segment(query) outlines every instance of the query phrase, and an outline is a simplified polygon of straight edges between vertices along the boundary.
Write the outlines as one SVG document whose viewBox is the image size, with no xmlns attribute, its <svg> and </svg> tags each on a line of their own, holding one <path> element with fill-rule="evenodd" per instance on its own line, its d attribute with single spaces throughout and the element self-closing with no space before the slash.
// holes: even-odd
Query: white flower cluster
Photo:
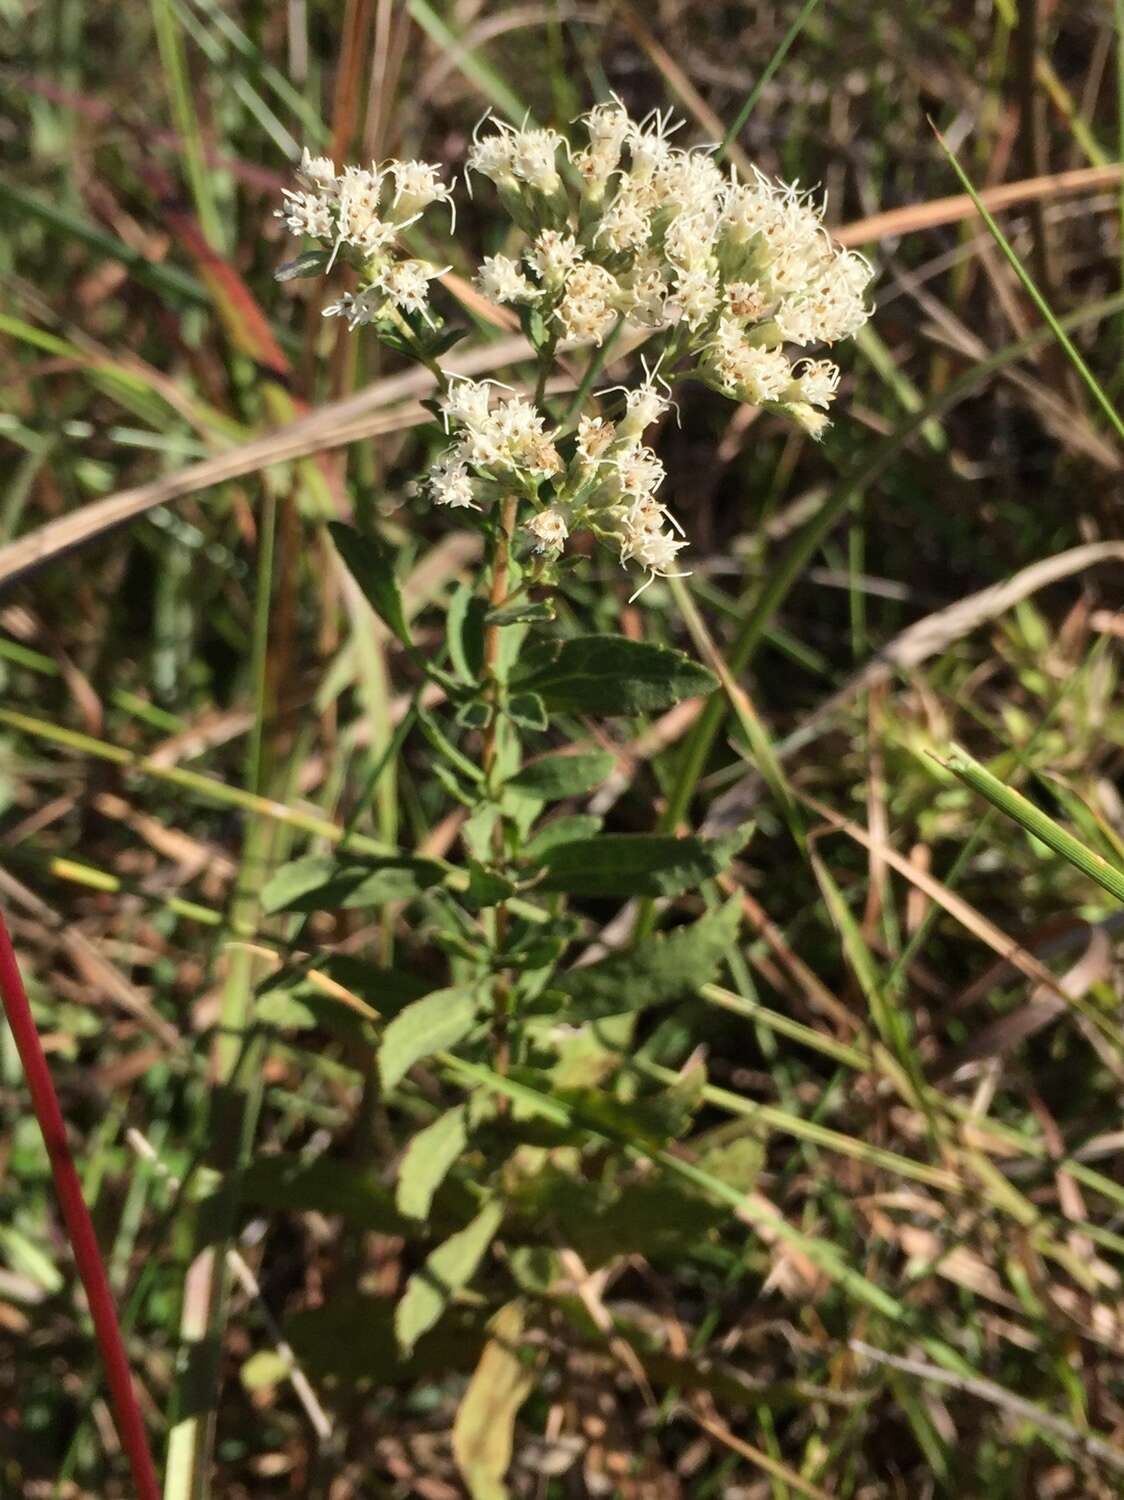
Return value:
<svg viewBox="0 0 1124 1500">
<path fill-rule="evenodd" d="M 669 144 L 676 127 L 660 113 L 636 123 L 615 99 L 583 117 L 589 144 L 572 159 L 580 187 L 568 192 L 559 168 L 560 154 L 568 149 L 562 137 L 548 130 L 519 131 L 498 123 L 496 132 L 475 140 L 467 165 L 496 184 L 513 217 L 530 237 L 521 261 L 498 255 L 485 260 L 478 279 L 483 293 L 499 303 L 534 304 L 561 341 L 600 344 L 619 318 L 657 329 L 677 330 L 677 353 L 694 355 L 699 376 L 735 399 L 782 408 L 816 438 L 828 424 L 824 411 L 834 396 L 839 374 L 827 360 L 792 363 L 783 346 L 830 345 L 856 332 L 870 315 L 863 296 L 873 273 L 861 255 L 834 247 L 809 196 L 757 173 L 749 184 L 723 174 L 707 150 L 684 150 Z"/>
<path fill-rule="evenodd" d="M 284 191 L 285 206 L 277 211 L 292 233 L 331 245 L 330 266 L 343 250 L 362 273 L 363 283 L 355 293 L 347 293 L 324 310 L 325 316 L 344 316 L 352 329 L 377 319 L 389 305 L 400 312 L 428 315 L 428 282 L 446 270 L 398 253 L 398 237 L 434 202 L 452 203 L 451 189 L 440 181 L 437 168 L 422 161 L 393 161 L 365 168 L 347 165 L 338 174 L 331 159 L 312 156 L 305 148 L 297 175 L 302 189 Z"/>
<path fill-rule="evenodd" d="M 496 483 L 523 492 L 536 482 L 561 470 L 562 463 L 543 415 L 536 406 L 520 397 L 503 397 L 492 405 L 493 382 L 479 382 L 463 377 L 454 377 L 439 404 L 447 431 L 455 427 L 455 440 L 431 468 L 428 485 L 438 504 L 479 509 L 479 499 Z"/>
<path fill-rule="evenodd" d="M 721 171 L 709 149 L 685 150 L 670 144 L 677 124 L 660 112 L 635 122 L 615 98 L 583 116 L 586 142 L 577 152 L 554 130 L 503 125 L 474 138 L 466 165 L 493 183 L 509 216 L 526 238 L 520 254 L 488 256 L 476 281 L 489 300 L 520 307 L 544 358 L 559 344 L 601 345 L 622 319 L 651 331 L 651 346 L 674 380 L 692 375 L 734 399 L 784 412 L 815 439 L 823 435 L 840 375 L 832 361 L 795 352 L 833 344 L 857 332 L 870 314 L 864 297 L 873 272 L 861 255 L 834 246 L 809 195 L 755 171 L 747 183 Z M 574 528 L 585 527 L 617 546 L 622 563 L 637 563 L 651 578 L 672 576 L 686 542 L 659 492 L 664 466 L 642 436 L 670 405 L 670 388 L 645 365 L 645 381 L 598 415 L 582 414 L 576 429 L 554 430 L 538 405 L 488 383 L 454 377 L 438 404 L 452 442 L 431 467 L 428 486 L 438 504 L 474 509 L 513 492 L 533 511 L 525 526 L 532 548 L 548 558 L 559 553 Z M 431 203 L 452 201 L 434 166 L 414 161 L 342 169 L 305 151 L 300 168 L 301 190 L 287 192 L 281 215 L 292 230 L 332 246 L 330 264 L 342 250 L 361 273 L 364 284 L 324 310 L 356 327 L 396 312 L 428 318 L 428 282 L 441 271 L 399 251 L 399 236 Z"/>
</svg>

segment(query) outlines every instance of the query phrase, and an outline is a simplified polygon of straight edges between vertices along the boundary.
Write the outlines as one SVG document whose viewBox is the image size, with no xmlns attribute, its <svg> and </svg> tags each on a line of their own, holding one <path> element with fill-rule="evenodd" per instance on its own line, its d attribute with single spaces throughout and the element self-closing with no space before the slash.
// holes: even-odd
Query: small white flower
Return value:
<svg viewBox="0 0 1124 1500">
<path fill-rule="evenodd" d="M 404 259 L 393 263 L 382 273 L 377 283 L 391 302 L 402 311 L 428 315 L 429 282 L 443 274 L 449 267 L 439 268 L 426 261 L 415 259 Z"/>
<path fill-rule="evenodd" d="M 620 252 L 638 249 L 647 243 L 651 232 L 651 218 L 649 209 L 626 181 L 601 219 L 594 236 L 595 242 L 603 240 L 610 250 Z"/>
<path fill-rule="evenodd" d="M 631 444 L 619 453 L 613 461 L 621 491 L 625 495 L 650 496 L 660 487 L 665 476 L 665 466 L 652 448 L 637 444 Z"/>
<path fill-rule="evenodd" d="M 716 275 L 706 265 L 695 269 L 679 272 L 676 276 L 672 295 L 683 319 L 691 329 L 698 328 L 710 319 L 720 305 L 720 291 Z"/>
<path fill-rule="evenodd" d="M 342 317 L 346 319 L 350 331 L 370 323 L 386 300 L 385 296 L 377 287 L 361 288 L 356 294 L 343 293 L 339 300 L 325 307 L 322 315 L 326 317 Z"/>
<path fill-rule="evenodd" d="M 668 303 L 669 291 L 661 262 L 653 254 L 638 256 L 630 273 L 622 278 L 621 311 L 633 322 L 643 326 L 659 328 L 668 324 Z"/>
<path fill-rule="evenodd" d="M 438 398 L 438 403 L 443 414 L 446 431 L 451 420 L 470 427 L 478 426 L 487 420 L 490 405 L 491 387 L 490 382 L 478 382 L 464 376 L 452 376 L 445 394 Z"/>
<path fill-rule="evenodd" d="M 644 383 L 627 391 L 625 395 L 626 413 L 617 426 L 622 439 L 632 440 L 637 438 L 669 410 L 671 401 L 657 388 L 654 377 L 650 376 Z"/>
<path fill-rule="evenodd" d="M 521 270 L 518 262 L 503 254 L 484 258 L 476 279 L 478 287 L 489 300 L 502 304 L 536 301 L 542 294 L 542 289 L 535 286 Z"/>
<path fill-rule="evenodd" d="M 296 172 L 297 177 L 311 189 L 319 193 L 334 194 L 337 176 L 334 164 L 330 157 L 313 157 L 306 146 L 302 152 L 301 160 Z"/>
<path fill-rule="evenodd" d="M 401 226 L 385 220 L 379 214 L 382 179 L 377 171 L 347 166 L 339 180 L 337 246 L 347 244 L 369 257 L 379 254 L 391 244 Z"/>
<path fill-rule="evenodd" d="M 537 273 L 548 288 L 553 289 L 559 287 L 582 258 L 582 251 L 573 235 L 547 228 L 538 235 L 525 255 L 527 262 Z"/>
<path fill-rule="evenodd" d="M 569 530 L 564 516 L 557 509 L 547 509 L 538 513 L 526 523 L 526 528 L 535 540 L 533 549 L 536 553 L 559 552 L 569 535 Z"/>
<path fill-rule="evenodd" d="M 513 190 L 517 188 L 514 166 L 515 153 L 514 132 L 505 122 L 493 121 L 497 133 L 480 138 L 478 124 L 466 164 L 468 170 L 477 172 L 491 180 L 498 188 Z"/>
<path fill-rule="evenodd" d="M 756 322 L 763 318 L 770 304 L 759 281 L 735 281 L 726 283 L 724 290 L 725 305 L 731 317 L 743 322 Z"/>
<path fill-rule="evenodd" d="M 589 139 L 589 147 L 575 158 L 575 166 L 585 181 L 587 194 L 593 197 L 599 194 L 620 160 L 621 149 L 630 128 L 629 117 L 620 102 L 614 98 L 613 102 L 597 105 L 583 117 Z"/>
<path fill-rule="evenodd" d="M 449 203 L 452 220 L 452 226 L 455 230 L 455 212 L 451 188 L 441 181 L 438 167 L 419 160 L 393 161 L 388 168 L 396 184 L 392 206 L 399 221 L 411 222 L 433 202 Z"/>
<path fill-rule="evenodd" d="M 549 197 L 561 187 L 561 180 L 556 165 L 557 150 L 564 145 L 562 137 L 554 130 L 541 128 L 514 132 L 513 140 L 512 170 L 516 176 L 537 192 Z"/>
<path fill-rule="evenodd" d="M 733 319 L 719 319 L 717 331 L 708 351 L 710 360 L 724 386 L 733 391 L 742 399 L 757 404 L 779 400 L 789 387 L 792 380 L 792 370 L 781 348 L 763 349 L 747 343 L 739 325 Z"/>
<path fill-rule="evenodd" d="M 649 573 L 648 579 L 633 595 L 630 602 L 639 596 L 657 576 L 668 577 L 681 577 L 687 574 L 672 572 L 678 553 L 686 546 L 686 542 L 669 530 L 664 529 L 664 522 L 672 520 L 667 510 L 649 497 L 642 497 L 631 506 L 621 519 L 618 537 L 622 565 L 636 560 Z"/>
<path fill-rule="evenodd" d="M 475 496 L 473 482 L 467 467 L 454 448 L 437 461 L 430 472 L 429 485 L 436 503 L 454 508 L 464 508 L 479 509 Z"/>
<path fill-rule="evenodd" d="M 592 262 L 579 262 L 567 276 L 563 295 L 554 315 L 560 325 L 564 339 L 600 345 L 617 321 L 621 290 L 615 278 L 604 268 Z"/>
<path fill-rule="evenodd" d="M 283 219 L 292 234 L 330 242 L 334 237 L 335 212 L 333 203 L 324 195 L 317 193 L 294 192 L 286 189 L 283 193 L 284 207 L 275 211 L 275 215 Z"/>
<path fill-rule="evenodd" d="M 657 169 L 657 189 L 662 202 L 679 214 L 690 216 L 698 214 L 714 222 L 715 230 L 725 200 L 728 184 L 706 149 L 689 151 L 671 150 Z"/>
<path fill-rule="evenodd" d="M 576 453 L 586 466 L 593 467 L 602 461 L 607 451 L 616 440 L 617 435 L 615 426 L 612 422 L 600 416 L 583 415 L 578 422 L 576 442 Z"/>
<path fill-rule="evenodd" d="M 682 121 L 673 121 L 670 109 L 664 112 L 654 110 L 638 124 L 631 122 L 628 137 L 628 142 L 631 164 L 629 176 L 635 184 L 640 185 L 650 181 L 659 166 L 666 162 L 672 150 L 667 137 L 680 127 Z"/>
<path fill-rule="evenodd" d="M 799 401 L 815 407 L 827 408 L 834 399 L 840 380 L 840 370 L 829 360 L 806 360 L 793 369 L 795 398 Z"/>
</svg>

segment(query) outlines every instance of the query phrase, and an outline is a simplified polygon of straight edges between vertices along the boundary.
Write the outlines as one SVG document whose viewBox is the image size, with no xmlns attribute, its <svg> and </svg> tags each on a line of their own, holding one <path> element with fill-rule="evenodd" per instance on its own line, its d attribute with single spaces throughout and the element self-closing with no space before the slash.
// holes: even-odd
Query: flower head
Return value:
<svg viewBox="0 0 1124 1500">
<path fill-rule="evenodd" d="M 526 523 L 526 529 L 534 539 L 533 550 L 537 553 L 559 553 L 570 533 L 565 519 L 561 512 L 553 508 L 549 508 L 538 513 Z"/>
<path fill-rule="evenodd" d="M 522 271 L 518 262 L 504 255 L 485 257 L 477 276 L 477 285 L 486 297 L 499 304 L 530 302 L 540 297 L 543 293 Z"/>
</svg>

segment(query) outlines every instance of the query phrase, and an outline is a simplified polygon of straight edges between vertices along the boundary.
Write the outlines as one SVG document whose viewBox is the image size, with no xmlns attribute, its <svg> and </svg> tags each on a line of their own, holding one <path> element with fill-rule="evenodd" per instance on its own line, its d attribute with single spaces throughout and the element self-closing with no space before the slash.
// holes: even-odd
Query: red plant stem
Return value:
<svg viewBox="0 0 1124 1500">
<path fill-rule="evenodd" d="M 119 1437 L 130 1465 L 138 1500 L 161 1500 L 157 1476 L 129 1368 L 115 1308 L 99 1247 L 66 1137 L 66 1129 L 4 919 L 0 913 L 0 996 L 24 1069 L 32 1104 L 48 1153 L 66 1229 L 86 1294 L 105 1368 Z"/>
</svg>

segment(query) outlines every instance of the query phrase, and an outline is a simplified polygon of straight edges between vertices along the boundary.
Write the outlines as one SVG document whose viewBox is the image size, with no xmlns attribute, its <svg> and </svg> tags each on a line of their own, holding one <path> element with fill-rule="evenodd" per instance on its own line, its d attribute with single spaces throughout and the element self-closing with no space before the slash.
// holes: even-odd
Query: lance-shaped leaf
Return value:
<svg viewBox="0 0 1124 1500">
<path fill-rule="evenodd" d="M 545 874 L 536 889 L 587 897 L 625 898 L 633 896 L 673 897 L 694 888 L 723 870 L 737 851 L 748 841 L 749 829 L 743 828 L 720 839 L 650 835 L 605 834 L 591 839 L 575 840 L 547 850 L 540 862 Z"/>
<path fill-rule="evenodd" d="M 505 786 L 545 802 L 584 795 L 602 782 L 615 766 L 615 757 L 607 752 L 595 751 L 572 754 L 554 754 L 545 756 L 525 766 L 506 782 Z"/>
<path fill-rule="evenodd" d="M 480 1360 L 457 1409 L 452 1435 L 454 1458 L 474 1500 L 507 1500 L 508 1490 L 503 1481 L 511 1462 L 515 1420 L 518 1410 L 534 1386 L 533 1372 L 519 1359 L 519 1345 L 523 1327 L 522 1304 L 513 1301 L 499 1310 L 491 1324 L 492 1335 L 481 1354 Z"/>
<path fill-rule="evenodd" d="M 661 711 L 686 698 L 710 693 L 718 683 L 709 671 L 678 650 L 612 635 L 599 635 L 547 641 L 526 653 L 511 683 L 513 691 L 538 694 L 549 711 L 607 715 Z"/>
<path fill-rule="evenodd" d="M 425 1219 L 428 1214 L 434 1193 L 463 1151 L 467 1142 L 466 1108 L 462 1105 L 447 1111 L 412 1138 L 399 1168 L 396 1198 L 398 1210 L 412 1218 Z"/>
<path fill-rule="evenodd" d="M 411 646 L 411 641 L 398 585 L 389 551 L 375 537 L 363 535 L 341 522 L 330 522 L 328 528 L 338 552 L 371 607 L 403 645 Z"/>
<path fill-rule="evenodd" d="M 436 991 L 404 1008 L 386 1028 L 378 1056 L 379 1075 L 384 1091 L 394 1088 L 414 1063 L 437 1052 L 452 1047 L 468 1033 L 475 1021 L 479 991 L 475 986 L 457 986 Z"/>
<path fill-rule="evenodd" d="M 305 856 L 281 866 L 267 882 L 261 893 L 262 909 L 269 914 L 285 911 L 310 912 L 377 905 L 384 902 L 408 900 L 444 879 L 446 869 L 435 861 L 410 857 L 353 861 L 339 855 Z"/>
<path fill-rule="evenodd" d="M 462 1230 L 452 1236 L 430 1254 L 421 1269 L 411 1277 L 395 1313 L 395 1333 L 402 1352 L 408 1356 L 419 1338 L 437 1323 L 451 1298 L 468 1284 L 477 1269 L 503 1218 L 503 1205 L 493 1200 Z"/>
</svg>

